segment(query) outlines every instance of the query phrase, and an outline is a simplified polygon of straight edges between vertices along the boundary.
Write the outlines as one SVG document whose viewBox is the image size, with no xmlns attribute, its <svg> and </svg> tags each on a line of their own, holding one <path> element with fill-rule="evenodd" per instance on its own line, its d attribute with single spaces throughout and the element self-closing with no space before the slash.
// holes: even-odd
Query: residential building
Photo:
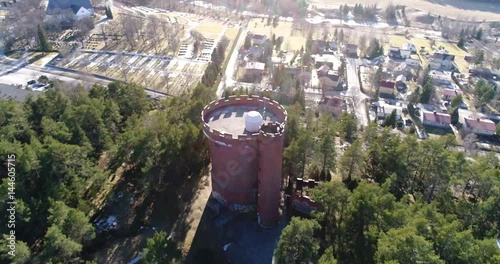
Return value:
<svg viewBox="0 0 500 264">
<path fill-rule="evenodd" d="M 479 135 L 491 136 L 496 134 L 496 126 L 494 122 L 488 119 L 482 119 L 464 118 L 464 127 L 470 131 L 471 131 Z"/>
<path fill-rule="evenodd" d="M 451 70 L 454 66 L 455 55 L 451 55 L 447 53 L 442 51 L 439 51 L 434 53 L 432 57 L 430 58 L 429 63 L 431 69 L 436 70 L 443 70 L 447 71 Z"/>
<path fill-rule="evenodd" d="M 19 102 L 23 102 L 27 99 L 29 95 L 36 97 L 42 93 L 43 92 L 23 89 L 15 86 L 3 84 L 0 84 L 0 99 L 6 100 L 10 100 L 11 99 Z"/>
<path fill-rule="evenodd" d="M 415 53 L 417 52 L 416 47 L 414 44 L 410 43 L 405 43 L 404 45 L 403 43 L 402 50 L 407 50 L 411 52 L 411 53 Z"/>
<path fill-rule="evenodd" d="M 255 45 L 264 45 L 266 43 L 267 37 L 268 36 L 257 34 L 253 34 L 251 38 L 252 44 Z"/>
<path fill-rule="evenodd" d="M 409 66 L 416 68 L 418 70 L 420 66 L 420 61 L 417 59 L 407 58 L 406 60 L 405 58 L 405 63 Z"/>
<path fill-rule="evenodd" d="M 337 88 L 342 81 L 342 77 L 338 75 L 335 71 L 329 70 L 326 74 L 320 75 L 318 73 L 318 76 L 320 88 L 325 89 L 333 89 Z"/>
<path fill-rule="evenodd" d="M 340 67 L 341 63 L 340 59 L 336 56 L 331 54 L 324 54 L 318 55 L 320 54 L 316 54 L 312 56 L 313 59 L 315 64 L 315 68 L 319 68 L 321 66 L 326 64 L 331 69 L 337 70 Z"/>
<path fill-rule="evenodd" d="M 248 49 L 247 56 L 252 60 L 260 60 L 264 54 L 264 48 L 260 46 L 253 46 Z"/>
<path fill-rule="evenodd" d="M 320 102 L 319 106 L 319 110 L 325 112 L 327 112 L 331 114 L 335 117 L 340 117 L 342 113 L 347 111 L 347 103 L 345 99 L 339 97 L 333 96 L 335 97 L 326 97 Z"/>
<path fill-rule="evenodd" d="M 255 83 L 261 81 L 263 72 L 264 72 L 265 67 L 265 63 L 255 62 L 248 62 L 245 67 L 244 77 L 243 77 L 245 82 Z"/>
<path fill-rule="evenodd" d="M 409 50 L 400 50 L 400 54 L 402 59 L 406 59 L 411 57 L 412 52 Z"/>
<path fill-rule="evenodd" d="M 448 128 L 451 124 L 451 117 L 449 114 L 434 112 L 430 112 L 424 111 L 422 114 L 422 124 L 424 125 L 442 128 Z"/>
<path fill-rule="evenodd" d="M 402 120 L 402 112 L 403 108 L 400 106 L 393 105 L 387 104 L 380 100 L 379 105 L 377 108 L 377 117 L 380 119 L 384 119 L 388 117 L 395 109 L 396 112 L 396 120 Z"/>
<path fill-rule="evenodd" d="M 460 90 L 456 89 L 443 89 L 443 100 L 445 100 L 449 101 L 456 97 L 456 96 L 461 95 L 464 93 Z"/>
<path fill-rule="evenodd" d="M 414 79 L 417 75 L 417 73 L 414 67 L 409 66 L 406 62 L 402 62 L 404 63 L 401 63 L 392 70 L 393 75 L 396 76 L 402 75 L 406 77 L 408 79 L 406 80 Z"/>
<path fill-rule="evenodd" d="M 94 14 L 94 10 L 90 0 L 48 0 L 46 11 L 46 19 L 49 21 L 57 20 L 61 21 L 72 20 L 80 20 L 84 18 L 91 18 Z"/>
<path fill-rule="evenodd" d="M 433 70 L 434 71 L 430 71 L 429 75 L 431 78 L 433 82 L 433 84 L 441 86 L 453 87 L 452 81 L 451 74 L 450 72 L 445 72 Z"/>
<path fill-rule="evenodd" d="M 381 81 L 380 84 L 379 93 L 381 94 L 390 95 L 394 95 L 395 93 L 395 89 L 396 85 L 394 82 L 390 81 Z"/>
<path fill-rule="evenodd" d="M 394 59 L 401 59 L 401 53 L 399 48 L 395 47 L 390 47 L 389 50 L 389 55 L 388 53 L 389 58 Z"/>
</svg>

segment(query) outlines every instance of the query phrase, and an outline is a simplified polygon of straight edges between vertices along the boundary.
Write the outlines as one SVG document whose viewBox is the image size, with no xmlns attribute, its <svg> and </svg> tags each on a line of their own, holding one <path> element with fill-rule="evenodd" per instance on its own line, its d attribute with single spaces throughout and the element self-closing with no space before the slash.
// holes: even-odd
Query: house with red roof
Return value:
<svg viewBox="0 0 500 264">
<path fill-rule="evenodd" d="M 381 81 L 380 83 L 380 87 L 379 92 L 380 94 L 393 95 L 395 94 L 396 84 L 395 82 L 389 81 Z"/>
<path fill-rule="evenodd" d="M 451 117 L 449 114 L 434 112 L 423 112 L 422 117 L 422 124 L 424 125 L 442 128 L 449 128 L 451 124 Z"/>
<path fill-rule="evenodd" d="M 343 112 L 347 111 L 347 104 L 345 99 L 338 97 L 334 96 L 329 98 L 325 97 L 321 103 L 320 101 L 319 108 L 320 110 L 331 114 L 335 117 L 340 117 Z"/>
<path fill-rule="evenodd" d="M 496 126 L 494 122 L 488 119 L 480 119 L 468 118 L 464 118 L 464 127 L 468 130 L 474 132 L 475 134 L 489 136 L 495 135 L 496 131 Z"/>
<path fill-rule="evenodd" d="M 443 99 L 446 100 L 451 100 L 457 96 L 463 94 L 461 90 L 453 89 L 443 89 Z"/>
</svg>

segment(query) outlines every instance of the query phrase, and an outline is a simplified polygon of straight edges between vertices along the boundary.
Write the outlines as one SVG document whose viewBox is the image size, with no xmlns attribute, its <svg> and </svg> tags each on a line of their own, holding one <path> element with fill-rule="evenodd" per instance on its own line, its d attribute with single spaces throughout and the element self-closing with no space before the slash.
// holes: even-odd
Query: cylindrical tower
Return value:
<svg viewBox="0 0 500 264">
<path fill-rule="evenodd" d="M 212 179 L 212 196 L 220 202 L 237 211 L 249 211 L 254 209 L 257 201 L 257 193 L 260 163 L 259 153 L 260 149 L 265 149 L 280 154 L 271 159 L 279 162 L 279 169 L 281 174 L 282 153 L 283 149 L 282 143 L 267 147 L 266 139 L 268 127 L 276 126 L 276 124 L 284 129 L 284 124 L 286 120 L 286 112 L 280 104 L 267 98 L 254 96 L 232 96 L 227 99 L 220 99 L 209 104 L 202 110 L 203 130 L 210 143 L 210 147 L 212 167 L 211 175 Z M 265 193 L 262 197 L 267 201 L 272 198 Z M 263 167 L 267 173 L 269 165 L 263 163 Z M 267 193 L 267 188 L 261 190 Z M 279 181 L 277 191 L 279 195 Z M 279 149 L 274 149 L 275 145 Z M 279 196 L 277 201 L 279 206 Z"/>
<path fill-rule="evenodd" d="M 260 224 L 265 227 L 273 226 L 278 223 L 280 215 L 279 212 L 279 208 L 281 197 L 281 185 L 282 163 L 283 154 L 284 132 L 285 124 L 274 123 L 272 124 L 264 125 L 260 131 L 259 142 L 259 160 L 258 183 L 258 190 L 257 211 L 259 215 Z"/>
</svg>

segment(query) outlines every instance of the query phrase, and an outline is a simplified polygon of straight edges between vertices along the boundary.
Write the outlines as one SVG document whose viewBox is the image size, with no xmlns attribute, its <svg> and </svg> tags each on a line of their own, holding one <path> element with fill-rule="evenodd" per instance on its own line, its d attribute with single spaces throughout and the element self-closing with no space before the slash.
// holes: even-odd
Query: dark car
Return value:
<svg viewBox="0 0 500 264">
<path fill-rule="evenodd" d="M 27 85 L 32 85 L 36 83 L 36 81 L 35 80 L 31 80 L 27 82 Z"/>
</svg>

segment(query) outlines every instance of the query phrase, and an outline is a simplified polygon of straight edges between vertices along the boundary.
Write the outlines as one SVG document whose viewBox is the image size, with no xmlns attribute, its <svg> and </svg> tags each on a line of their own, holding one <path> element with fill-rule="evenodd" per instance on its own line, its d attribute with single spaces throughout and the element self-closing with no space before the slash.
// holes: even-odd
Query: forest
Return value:
<svg viewBox="0 0 500 264">
<path fill-rule="evenodd" d="M 15 227 L 16 245 L 15 259 L 11 259 L 8 253 L 8 236 L 4 235 L 0 242 L 0 263 L 81 263 L 85 259 L 89 263 L 96 263 L 82 256 L 92 250 L 91 245 L 96 237 L 96 229 L 91 221 L 100 207 L 94 201 L 119 168 L 126 170 L 124 177 L 134 178 L 144 192 L 154 192 L 159 186 L 184 182 L 188 176 L 197 173 L 208 164 L 208 145 L 204 139 L 199 118 L 203 106 L 214 98 L 215 91 L 200 84 L 190 94 L 159 101 L 149 100 L 142 87 L 133 84 L 111 83 L 106 87 L 95 85 L 89 90 L 79 87 L 71 89 L 61 83 L 36 98 L 30 98 L 23 103 L 0 100 L 0 155 L 4 161 L 0 164 L 1 185 L 0 193 L 2 212 L 7 212 L 9 191 L 6 162 L 8 155 L 15 154 L 15 187 L 16 217 Z M 11 229 L 7 227 L 8 214 L 1 214 L 1 234 L 9 234 Z"/>
<path fill-rule="evenodd" d="M 496 241 L 500 233 L 500 161 L 493 153 L 471 156 L 457 150 L 454 136 L 448 136 L 420 141 L 413 135 L 407 135 L 373 125 L 359 130 L 354 116 L 344 115 L 339 121 L 335 121 L 328 115 L 323 115 L 316 121 L 299 107 L 289 110 L 287 129 L 287 146 L 284 151 L 284 175 L 294 178 L 301 177 L 327 181 L 316 188 L 307 190 L 312 199 L 322 203 L 324 209 L 314 213 L 310 219 L 294 217 L 281 234 L 275 254 L 278 263 L 402 263 L 500 263 L 500 250 Z M 346 149 L 336 148 L 335 140 L 348 145 Z"/>
</svg>

